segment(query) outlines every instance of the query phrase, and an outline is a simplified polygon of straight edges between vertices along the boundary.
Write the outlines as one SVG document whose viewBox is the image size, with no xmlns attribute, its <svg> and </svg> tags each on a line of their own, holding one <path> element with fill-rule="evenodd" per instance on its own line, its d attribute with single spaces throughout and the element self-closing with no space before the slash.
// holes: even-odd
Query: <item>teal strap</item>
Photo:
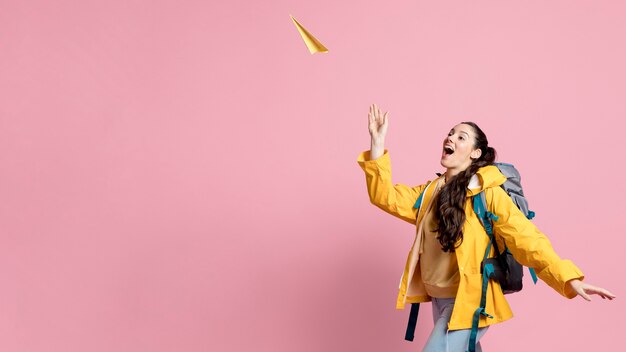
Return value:
<svg viewBox="0 0 626 352">
<path fill-rule="evenodd" d="M 423 197 L 427 189 L 430 182 L 428 182 L 425 187 L 423 192 L 420 194 L 416 202 L 413 207 L 413 208 L 418 209 L 420 208 L 423 200 Z"/>
<path fill-rule="evenodd" d="M 481 223 L 485 229 L 491 240 L 493 240 L 493 221 L 496 221 L 500 218 L 487 210 L 486 200 L 484 192 L 480 192 L 479 194 L 473 197 L 473 207 L 475 212 Z"/>
<path fill-rule="evenodd" d="M 482 201 L 480 198 L 483 194 L 482 192 L 472 198 L 474 211 L 481 222 L 482 224 L 484 221 L 484 214 L 486 210 Z"/>
<path fill-rule="evenodd" d="M 475 352 L 476 342 L 478 332 L 478 328 L 479 320 L 481 315 L 485 316 L 489 318 L 493 318 L 493 316 L 487 313 L 486 314 L 485 308 L 477 308 L 474 313 L 472 323 L 472 330 L 471 330 L 469 342 L 468 349 L 469 352 Z"/>
<path fill-rule="evenodd" d="M 489 264 L 486 264 L 483 270 L 483 276 L 489 278 L 495 273 L 494 268 L 492 264 L 491 263 L 487 263 Z"/>
<path fill-rule="evenodd" d="M 468 352 L 475 352 L 476 341 L 477 337 L 479 321 L 481 315 L 491 318 L 493 318 L 493 316 L 487 313 L 485 309 L 486 303 L 486 293 L 488 285 L 489 277 L 493 274 L 494 270 L 493 265 L 490 263 L 485 265 L 483 269 L 482 284 L 482 291 L 480 305 L 475 311 L 473 317 L 468 349 Z M 485 255 L 489 253 L 491 242 Z"/>
<path fill-rule="evenodd" d="M 482 197 L 484 197 L 484 193 L 482 192 L 472 198 L 474 211 L 476 214 L 479 220 L 485 229 L 488 227 L 485 220 L 485 215 L 486 211 L 485 204 L 483 201 Z"/>
<path fill-rule="evenodd" d="M 469 340 L 468 348 L 468 352 L 475 352 L 476 341 L 477 337 L 478 329 L 479 318 L 482 313 L 484 312 L 484 308 L 478 308 L 474 313 L 472 323 L 472 327 Z"/>
<path fill-rule="evenodd" d="M 534 284 L 536 284 L 538 280 L 535 270 L 533 268 L 529 268 L 529 271 L 532 278 Z"/>
<path fill-rule="evenodd" d="M 421 205 L 423 198 L 424 192 L 422 192 L 418 198 L 416 202 L 413 207 L 413 208 L 418 209 L 422 206 Z"/>
<path fill-rule="evenodd" d="M 494 214 L 490 212 L 486 212 L 486 216 L 493 221 L 498 221 L 499 217 Z"/>
<path fill-rule="evenodd" d="M 491 318 L 494 318 L 485 311 L 487 291 L 489 278 L 493 273 L 494 271 L 493 265 L 490 263 L 485 265 L 483 269 L 481 298 L 479 307 L 475 311 L 473 316 L 472 325 L 468 347 L 468 352 L 475 352 L 479 321 L 481 315 Z M 483 262 L 484 264 L 490 253 L 492 244 L 494 241 L 492 225 L 492 220 L 497 220 L 498 217 L 487 211 L 484 192 L 482 192 L 473 197 L 473 206 L 478 218 L 484 227 L 490 239 L 484 255 Z"/>
<path fill-rule="evenodd" d="M 533 268 L 529 268 L 529 271 L 532 278 L 534 284 L 536 284 L 538 280 L 535 270 Z M 530 220 L 534 218 L 536 214 L 534 211 L 529 210 L 528 213 L 527 218 Z"/>
</svg>

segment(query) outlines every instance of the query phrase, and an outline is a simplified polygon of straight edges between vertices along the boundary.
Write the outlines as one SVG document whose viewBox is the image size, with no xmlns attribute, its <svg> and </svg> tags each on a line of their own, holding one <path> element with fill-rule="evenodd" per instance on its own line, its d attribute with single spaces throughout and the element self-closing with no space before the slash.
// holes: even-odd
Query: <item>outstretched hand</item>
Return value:
<svg viewBox="0 0 626 352">
<path fill-rule="evenodd" d="M 607 299 L 611 300 L 617 297 L 607 290 L 602 288 L 593 286 L 583 282 L 582 280 L 575 279 L 568 282 L 576 293 L 587 301 L 591 301 L 590 295 L 595 294 L 599 295 L 603 299 Z"/>
</svg>

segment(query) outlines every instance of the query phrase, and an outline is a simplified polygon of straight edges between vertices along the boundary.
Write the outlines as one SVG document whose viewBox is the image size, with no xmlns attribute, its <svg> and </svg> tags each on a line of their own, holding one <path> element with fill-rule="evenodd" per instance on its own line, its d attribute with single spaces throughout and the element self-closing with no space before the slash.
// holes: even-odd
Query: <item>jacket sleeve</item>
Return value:
<svg viewBox="0 0 626 352">
<path fill-rule="evenodd" d="M 502 188 L 498 187 L 492 187 L 490 192 L 486 192 L 486 197 L 489 205 L 490 211 L 500 218 L 494 222 L 494 232 L 503 239 L 516 260 L 523 265 L 536 269 L 537 276 L 562 295 L 571 299 L 577 295 L 566 282 L 573 279 L 584 280 L 584 274 L 572 261 L 561 259 L 555 252 L 548 238 L 521 212 Z"/>
<path fill-rule="evenodd" d="M 370 160 L 370 151 L 362 152 L 356 160 L 365 173 L 366 182 L 369 196 L 371 203 L 386 212 L 410 223 L 415 225 L 417 212 L 413 207 L 419 196 L 426 186 L 424 185 L 413 187 L 401 184 L 393 184 L 391 178 L 391 164 L 389 154 L 386 148 L 382 156 L 374 160 Z"/>
</svg>

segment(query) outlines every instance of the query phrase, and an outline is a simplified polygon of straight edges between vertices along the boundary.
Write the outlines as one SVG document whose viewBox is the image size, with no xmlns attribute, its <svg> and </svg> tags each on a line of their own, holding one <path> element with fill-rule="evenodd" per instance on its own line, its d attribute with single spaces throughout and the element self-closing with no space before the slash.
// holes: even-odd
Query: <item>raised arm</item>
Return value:
<svg viewBox="0 0 626 352">
<path fill-rule="evenodd" d="M 425 185 L 414 187 L 401 184 L 393 184 L 391 178 L 391 164 L 388 151 L 384 147 L 384 140 L 386 135 L 388 124 L 388 113 L 382 114 L 376 105 L 372 105 L 368 116 L 369 130 L 371 137 L 371 150 L 360 153 L 357 159 L 359 165 L 365 173 L 370 202 L 386 212 L 410 223 L 415 224 L 417 211 L 413 207 L 418 197 L 425 187 Z"/>
<path fill-rule="evenodd" d="M 393 184 L 391 180 L 391 165 L 388 151 L 385 149 L 382 156 L 374 160 L 370 160 L 370 151 L 362 152 L 358 157 L 357 161 L 365 173 L 368 192 L 371 203 L 388 213 L 408 222 L 415 225 L 417 212 L 413 207 L 417 199 L 424 189 L 425 185 L 412 187 L 402 184 Z"/>
</svg>

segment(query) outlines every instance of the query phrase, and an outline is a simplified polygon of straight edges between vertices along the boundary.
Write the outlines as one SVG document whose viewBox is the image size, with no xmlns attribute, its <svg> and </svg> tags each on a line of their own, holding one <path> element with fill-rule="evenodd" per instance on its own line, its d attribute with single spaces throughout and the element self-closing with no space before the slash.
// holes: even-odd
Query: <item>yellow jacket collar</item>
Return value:
<svg viewBox="0 0 626 352">
<path fill-rule="evenodd" d="M 481 168 L 472 177 L 469 182 L 468 187 L 467 196 L 471 196 L 475 195 L 488 188 L 501 186 L 506 181 L 506 177 L 501 173 L 497 167 L 493 165 L 489 165 Z"/>
</svg>

